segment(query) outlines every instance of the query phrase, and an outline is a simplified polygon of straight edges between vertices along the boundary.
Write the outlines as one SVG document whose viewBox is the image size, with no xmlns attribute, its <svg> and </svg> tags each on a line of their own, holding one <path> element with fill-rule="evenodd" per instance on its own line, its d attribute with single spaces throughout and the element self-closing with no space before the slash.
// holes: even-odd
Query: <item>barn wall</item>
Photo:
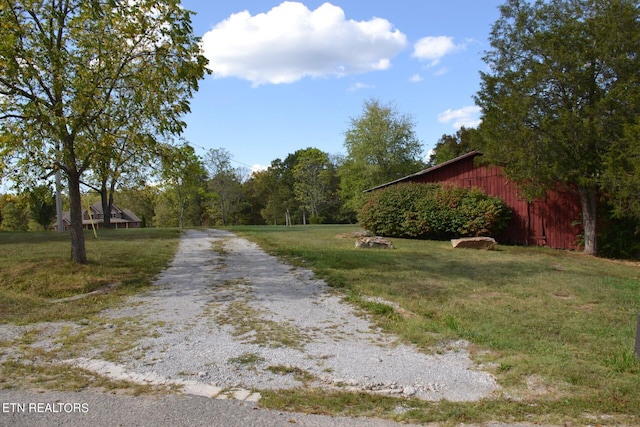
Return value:
<svg viewBox="0 0 640 427">
<path fill-rule="evenodd" d="M 506 232 L 501 236 L 497 236 L 499 241 L 506 243 L 547 246 L 554 248 L 567 249 L 575 249 L 577 245 L 577 235 L 581 232 L 580 228 L 574 225 L 580 218 L 580 203 L 577 195 L 567 191 L 549 191 L 545 200 L 539 200 L 529 203 L 520 196 L 514 183 L 509 181 L 502 173 L 500 168 L 492 166 L 474 166 L 474 156 L 470 156 L 431 170 L 427 173 L 410 177 L 407 181 L 430 183 L 448 183 L 468 188 L 477 187 L 489 195 L 503 199 L 512 210 L 512 218 Z"/>
</svg>

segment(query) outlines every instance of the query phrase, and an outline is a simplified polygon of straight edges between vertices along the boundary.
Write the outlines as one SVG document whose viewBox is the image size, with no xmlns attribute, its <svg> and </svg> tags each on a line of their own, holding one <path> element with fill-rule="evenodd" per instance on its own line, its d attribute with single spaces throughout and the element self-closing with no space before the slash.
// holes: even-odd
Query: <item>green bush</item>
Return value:
<svg viewBox="0 0 640 427">
<path fill-rule="evenodd" d="M 623 259 L 640 260 L 640 220 L 631 216 L 617 216 L 613 214 L 613 210 L 611 206 L 605 202 L 602 202 L 598 214 L 600 219 L 598 235 L 598 249 L 599 255 L 608 258 Z"/>
<path fill-rule="evenodd" d="M 361 226 L 377 235 L 392 237 L 432 239 L 449 239 L 454 237 L 485 236 L 495 235 L 506 229 L 510 216 L 510 209 L 501 199 L 488 196 L 478 189 L 468 189 L 449 185 L 408 183 L 395 185 L 373 193 L 358 215 L 358 219 Z"/>
</svg>

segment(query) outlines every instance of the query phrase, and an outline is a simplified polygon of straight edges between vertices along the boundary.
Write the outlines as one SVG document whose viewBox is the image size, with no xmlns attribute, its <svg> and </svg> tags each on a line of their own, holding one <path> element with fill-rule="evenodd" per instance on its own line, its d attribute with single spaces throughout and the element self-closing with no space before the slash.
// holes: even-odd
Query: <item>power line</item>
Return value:
<svg viewBox="0 0 640 427">
<path fill-rule="evenodd" d="M 251 169 L 254 167 L 238 161 L 231 157 L 230 156 L 230 161 L 234 162 L 238 164 L 246 167 L 250 169 Z M 199 145 L 191 142 L 188 142 L 186 143 L 197 148 L 199 148 L 206 151 L 209 150 L 209 149 Z"/>
</svg>

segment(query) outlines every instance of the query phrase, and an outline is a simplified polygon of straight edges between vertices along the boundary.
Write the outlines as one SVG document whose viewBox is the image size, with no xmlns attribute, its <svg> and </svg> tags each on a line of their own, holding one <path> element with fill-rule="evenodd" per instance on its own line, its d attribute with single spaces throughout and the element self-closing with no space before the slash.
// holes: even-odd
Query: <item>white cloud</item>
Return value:
<svg viewBox="0 0 640 427">
<path fill-rule="evenodd" d="M 423 79 L 419 74 L 415 74 L 409 78 L 409 81 L 413 83 L 415 83 L 423 81 Z"/>
<path fill-rule="evenodd" d="M 237 77 L 251 81 L 254 86 L 269 83 L 275 84 L 295 82 L 306 76 L 316 77 L 341 76 L 388 69 L 391 65 L 391 59 L 406 47 L 406 36 L 382 18 L 373 18 L 368 21 L 347 20 L 342 9 L 329 3 L 325 3 L 312 11 L 300 2 L 286 1 L 267 12 L 253 16 L 247 11 L 236 13 L 219 23 L 202 37 L 202 46 L 215 77 Z"/>
<path fill-rule="evenodd" d="M 452 123 L 452 125 L 456 130 L 463 126 L 469 128 L 477 127 L 481 122 L 480 118 L 481 108 L 477 106 L 466 106 L 457 110 L 449 109 L 439 114 L 438 115 L 438 121 L 442 123 Z"/>
<path fill-rule="evenodd" d="M 361 89 L 373 89 L 376 87 L 375 85 L 358 82 L 355 83 L 349 87 L 348 92 L 355 92 Z"/>
<path fill-rule="evenodd" d="M 255 164 L 251 166 L 251 173 L 263 171 L 269 168 L 266 166 L 259 164 Z"/>
<path fill-rule="evenodd" d="M 448 73 L 448 69 L 446 67 L 442 67 L 434 72 L 433 75 L 434 76 L 438 77 L 444 75 Z"/>
<path fill-rule="evenodd" d="M 466 48 L 465 44 L 456 45 L 452 37 L 444 36 L 439 36 L 435 37 L 425 37 L 417 41 L 414 45 L 414 50 L 413 57 L 423 61 L 426 61 L 430 67 L 439 64 L 440 60 L 446 55 L 460 50 Z"/>
</svg>

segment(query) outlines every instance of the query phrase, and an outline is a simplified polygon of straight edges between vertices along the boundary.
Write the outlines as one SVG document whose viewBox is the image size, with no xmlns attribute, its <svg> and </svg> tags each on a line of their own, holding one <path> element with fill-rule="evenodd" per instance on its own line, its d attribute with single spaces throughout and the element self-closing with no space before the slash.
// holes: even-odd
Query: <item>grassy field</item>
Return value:
<svg viewBox="0 0 640 427">
<path fill-rule="evenodd" d="M 340 226 L 307 226 L 303 227 L 241 227 L 232 230 L 257 242 L 265 249 L 295 264 L 311 268 L 331 285 L 343 290 L 348 298 L 373 315 L 381 326 L 428 352 L 448 341 L 462 339 L 469 341 L 473 359 L 496 376 L 503 389 L 500 397 L 476 403 L 459 404 L 448 402 L 432 404 L 412 401 L 410 410 L 397 418 L 417 422 L 443 421 L 452 422 L 524 421 L 563 424 L 637 425 L 640 421 L 640 364 L 633 352 L 640 301 L 640 264 L 592 258 L 576 253 L 539 248 L 501 247 L 495 251 L 454 250 L 448 242 L 393 239 L 396 250 L 356 250 L 353 238 L 336 237 L 359 228 Z M 315 391 L 267 392 L 262 404 L 275 408 L 321 413 L 348 413 L 352 415 L 370 415 L 401 404 L 383 399 L 363 396 L 358 399 Z M 397 304 L 400 309 L 376 302 L 366 297 L 378 297 Z"/>
<path fill-rule="evenodd" d="M 48 232 L 12 233 L 0 232 L 0 322 L 22 324 L 44 321 L 81 319 L 98 313 L 105 308 L 115 306 L 125 295 L 140 291 L 157 274 L 165 267 L 176 251 L 180 231 L 175 229 L 100 230 L 97 240 L 93 234 L 86 234 L 86 245 L 89 262 L 85 265 L 79 265 L 70 261 L 70 235 Z M 51 301 L 89 292 L 112 285 L 116 285 L 109 292 L 66 302 L 51 303 Z"/>
<path fill-rule="evenodd" d="M 576 253 L 539 248 L 503 247 L 491 252 L 452 249 L 448 242 L 393 239 L 395 250 L 356 250 L 353 238 L 337 237 L 360 229 L 354 226 L 303 226 L 294 227 L 237 227 L 230 230 L 258 242 L 264 249 L 293 263 L 313 270 L 386 329 L 430 353 L 459 338 L 469 341 L 472 357 L 482 368 L 493 373 L 502 387 L 500 395 L 476 403 L 430 402 L 308 389 L 263 392 L 262 406 L 311 413 L 385 417 L 407 422 L 480 423 L 492 421 L 546 423 L 562 425 L 638 425 L 640 417 L 640 364 L 633 352 L 640 301 L 640 264 L 592 258 Z M 3 323 L 28 324 L 33 322 L 97 318 L 102 309 L 117 305 L 125 296 L 141 291 L 168 262 L 176 250 L 179 230 L 144 229 L 101 232 L 97 240 L 87 234 L 88 265 L 71 264 L 69 236 L 52 233 L 0 233 L 0 328 Z M 18 372 L 17 376 L 37 376 L 32 365 L 4 366 L 4 372 Z M 50 302 L 114 285 L 108 292 L 81 299 L 54 303 Z M 50 385 L 62 389 L 71 371 L 63 370 Z M 73 380 L 72 389 L 83 388 L 92 382 Z M 395 304 L 372 302 L 370 297 L 377 297 Z"/>
</svg>

